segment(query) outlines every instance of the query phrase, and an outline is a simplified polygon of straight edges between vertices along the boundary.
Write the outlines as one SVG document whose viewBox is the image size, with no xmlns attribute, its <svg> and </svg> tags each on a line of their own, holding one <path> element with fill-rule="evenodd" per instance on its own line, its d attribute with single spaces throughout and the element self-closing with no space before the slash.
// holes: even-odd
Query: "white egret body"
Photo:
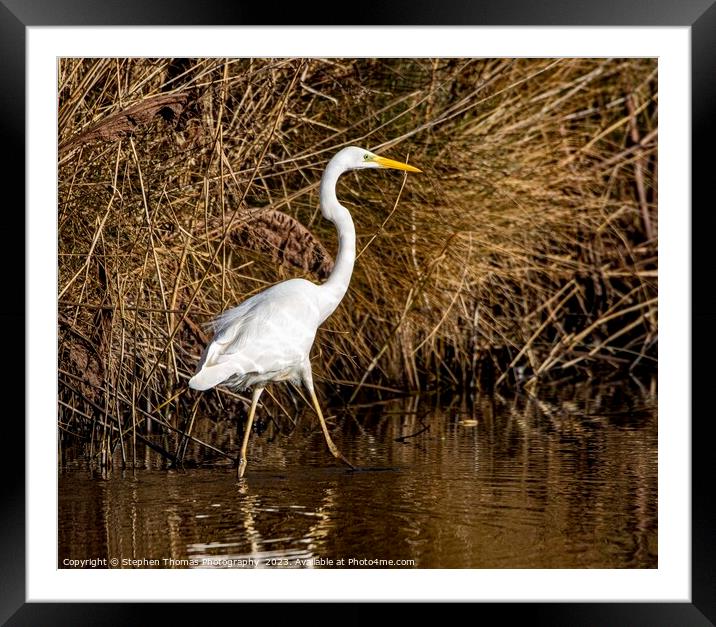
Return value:
<svg viewBox="0 0 716 627">
<path fill-rule="evenodd" d="M 347 147 L 338 152 L 329 162 L 322 177 L 320 191 L 320 205 L 323 216 L 335 224 L 339 237 L 339 246 L 334 268 L 327 281 L 320 285 L 301 279 L 291 279 L 277 284 L 251 297 L 236 307 L 221 314 L 214 321 L 215 335 L 201 357 L 196 373 L 189 381 L 189 387 L 198 390 L 206 390 L 222 383 L 241 389 L 253 388 L 253 396 L 239 461 L 238 476 L 242 477 L 246 466 L 246 450 L 257 403 L 264 388 L 269 382 L 289 380 L 297 384 L 302 383 L 308 391 L 317 414 L 328 446 L 333 455 L 352 467 L 331 440 L 315 394 L 309 357 L 317 329 L 333 312 L 341 301 L 349 285 L 355 259 L 355 229 L 349 211 L 339 203 L 336 196 L 336 184 L 340 175 L 349 170 L 371 168 L 389 168 L 415 172 L 421 172 L 412 166 L 385 158 L 358 147 Z"/>
</svg>

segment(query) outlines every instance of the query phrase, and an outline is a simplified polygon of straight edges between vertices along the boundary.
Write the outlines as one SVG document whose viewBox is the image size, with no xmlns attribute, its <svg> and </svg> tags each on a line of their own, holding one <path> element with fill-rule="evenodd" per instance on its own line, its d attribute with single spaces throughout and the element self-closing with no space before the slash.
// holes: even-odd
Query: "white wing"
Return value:
<svg viewBox="0 0 716 627">
<path fill-rule="evenodd" d="M 309 354 L 320 319 L 315 285 L 302 279 L 293 279 L 278 284 L 250 298 L 237 307 L 223 313 L 214 320 L 215 336 L 204 352 L 197 368 L 197 372 L 189 382 L 191 388 L 205 390 L 236 376 L 239 387 L 256 383 L 298 377 L 308 361 Z"/>
</svg>

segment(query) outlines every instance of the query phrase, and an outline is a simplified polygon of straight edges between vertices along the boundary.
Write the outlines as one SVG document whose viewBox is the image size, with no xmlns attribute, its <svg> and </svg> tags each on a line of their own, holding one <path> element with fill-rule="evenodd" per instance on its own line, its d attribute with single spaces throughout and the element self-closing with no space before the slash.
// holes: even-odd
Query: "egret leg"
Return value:
<svg viewBox="0 0 716 627">
<path fill-rule="evenodd" d="M 256 407 L 260 396 L 263 391 L 264 387 L 256 387 L 253 391 L 251 404 L 243 439 L 239 460 L 238 471 L 238 478 L 242 478 L 244 474 L 247 464 L 247 451 L 248 443 L 252 428 Z"/>
<path fill-rule="evenodd" d="M 329 449 L 335 458 L 339 459 L 351 468 L 355 470 L 355 468 L 342 454 L 332 440 L 329 434 L 326 423 L 322 414 L 322 412 L 312 385 L 307 383 L 306 386 L 309 392 L 322 429 Z"/>
</svg>

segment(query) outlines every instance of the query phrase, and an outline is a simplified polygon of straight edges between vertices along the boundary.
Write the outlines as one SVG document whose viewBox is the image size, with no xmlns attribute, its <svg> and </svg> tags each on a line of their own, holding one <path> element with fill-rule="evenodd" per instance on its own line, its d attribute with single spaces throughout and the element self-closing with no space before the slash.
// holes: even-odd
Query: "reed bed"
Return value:
<svg viewBox="0 0 716 627">
<path fill-rule="evenodd" d="M 242 397 L 227 389 L 199 395 L 185 386 L 212 331 L 205 326 L 214 315 L 275 282 L 297 275 L 320 282 L 331 270 L 337 244 L 333 228 L 318 212 L 318 182 L 327 160 L 342 146 L 356 144 L 420 166 L 423 175 L 371 172 L 342 176 L 338 194 L 356 221 L 359 254 L 349 292 L 341 306 L 319 332 L 312 356 L 320 392 L 350 401 L 360 396 L 430 389 L 533 385 L 545 379 L 606 376 L 656 368 L 657 324 L 657 62 L 650 59 L 60 59 L 58 71 L 58 245 L 59 421 L 62 432 L 91 439 L 94 452 L 126 451 L 124 434 L 143 439 L 152 428 L 187 443 L 197 416 L 227 414 L 242 408 Z M 280 408 L 291 400 L 276 386 L 272 396 Z"/>
</svg>

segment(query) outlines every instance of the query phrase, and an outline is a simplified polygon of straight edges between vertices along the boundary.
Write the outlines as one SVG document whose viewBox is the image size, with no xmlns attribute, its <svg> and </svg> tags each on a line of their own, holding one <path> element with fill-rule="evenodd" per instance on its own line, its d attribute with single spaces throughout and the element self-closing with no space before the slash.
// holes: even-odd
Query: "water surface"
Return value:
<svg viewBox="0 0 716 627">
<path fill-rule="evenodd" d="M 230 462 L 201 460 L 200 448 L 192 444 L 186 459 L 202 462 L 192 468 L 170 469 L 149 449 L 141 451 L 139 467 L 101 473 L 81 458 L 66 454 L 59 475 L 59 530 L 58 567 L 90 566 L 88 559 L 109 567 L 320 567 L 477 568 L 657 568 L 657 437 L 656 398 L 645 388 L 622 384 L 600 387 L 570 387 L 536 397 L 457 399 L 447 403 L 431 398 L 409 398 L 335 413 L 330 425 L 337 445 L 361 470 L 355 472 L 336 464 L 328 452 L 315 418 L 307 411 L 289 434 L 273 426 L 252 436 L 246 477 L 239 482 Z M 238 433 L 217 433 L 217 424 L 209 422 L 201 436 L 235 455 L 240 441 Z"/>
</svg>

